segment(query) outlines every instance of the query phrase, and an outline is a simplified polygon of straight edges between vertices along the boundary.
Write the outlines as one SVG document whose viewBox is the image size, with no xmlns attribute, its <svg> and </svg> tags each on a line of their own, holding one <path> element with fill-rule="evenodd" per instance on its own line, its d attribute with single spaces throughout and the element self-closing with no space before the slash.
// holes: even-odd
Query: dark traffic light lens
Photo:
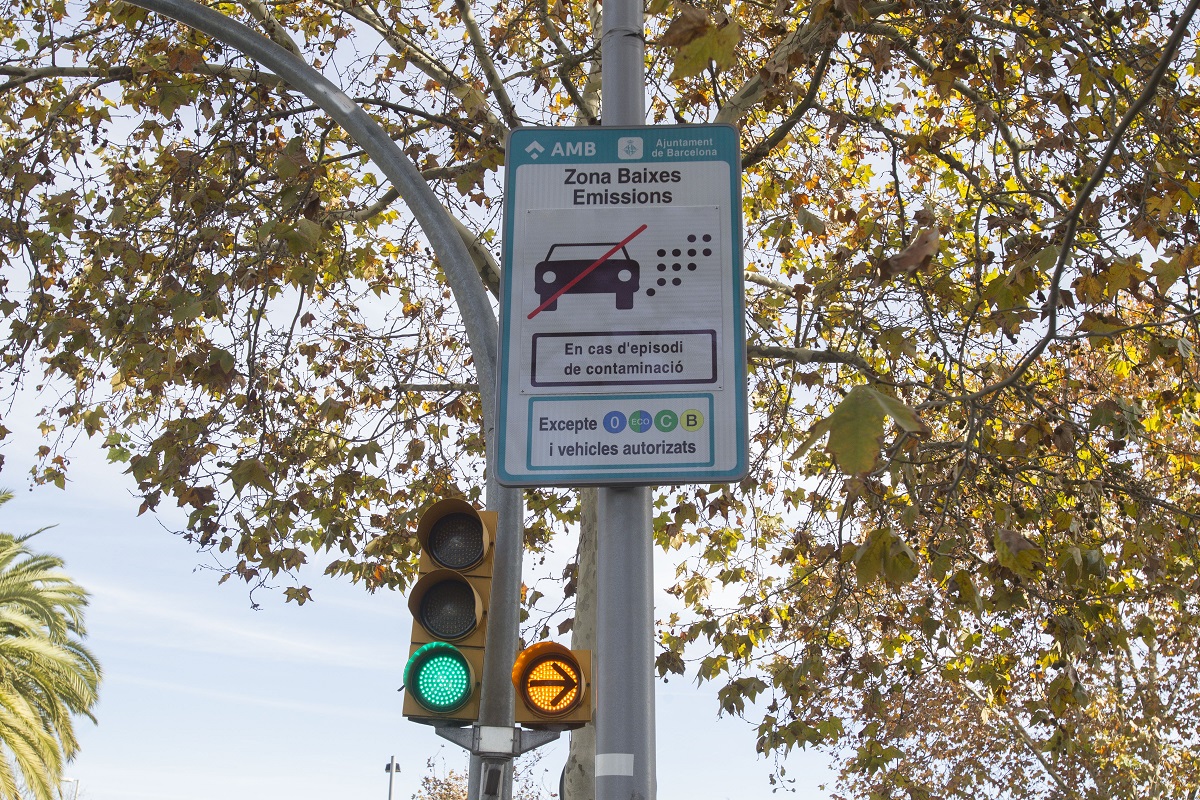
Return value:
<svg viewBox="0 0 1200 800">
<path fill-rule="evenodd" d="M 468 569 L 478 564 L 485 556 L 485 548 L 482 524 L 477 517 L 463 513 L 451 513 L 436 522 L 431 529 L 428 539 L 427 550 L 433 559 L 446 568 L 457 570 Z"/>
<path fill-rule="evenodd" d="M 420 623 L 436 638 L 453 641 L 466 636 L 472 632 L 476 625 L 476 603 L 474 591 L 465 580 L 448 579 L 431 586 L 420 600 Z"/>
</svg>

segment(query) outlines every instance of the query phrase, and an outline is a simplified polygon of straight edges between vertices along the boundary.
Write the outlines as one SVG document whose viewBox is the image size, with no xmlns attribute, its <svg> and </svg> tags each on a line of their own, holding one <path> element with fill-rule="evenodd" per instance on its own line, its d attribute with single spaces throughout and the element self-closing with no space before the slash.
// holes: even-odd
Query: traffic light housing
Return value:
<svg viewBox="0 0 1200 800">
<path fill-rule="evenodd" d="M 515 722 L 533 728 L 564 730 L 581 727 L 591 721 L 594 701 L 591 689 L 591 651 L 572 651 L 562 645 L 548 641 L 534 644 L 517 655 L 512 672 L 512 680 L 516 691 Z"/>
<path fill-rule="evenodd" d="M 496 512 L 479 511 L 462 499 L 442 499 L 425 511 L 418 524 L 417 535 L 421 550 L 418 579 L 409 594 L 408 605 L 413 617 L 410 654 L 404 670 L 405 697 L 402 714 L 415 721 L 464 725 L 477 720 L 479 712 L 479 682 L 482 674 L 487 624 L 487 610 L 490 599 Z"/>
</svg>

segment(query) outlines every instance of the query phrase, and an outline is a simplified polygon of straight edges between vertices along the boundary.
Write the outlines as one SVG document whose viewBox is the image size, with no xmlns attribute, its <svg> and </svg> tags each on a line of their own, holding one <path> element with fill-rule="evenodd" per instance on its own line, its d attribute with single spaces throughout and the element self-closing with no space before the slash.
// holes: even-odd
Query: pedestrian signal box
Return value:
<svg viewBox="0 0 1200 800">
<path fill-rule="evenodd" d="M 405 696 L 403 714 L 410 719 L 435 724 L 465 725 L 476 720 L 479 712 L 479 680 L 482 675 L 488 606 L 490 599 L 496 513 L 478 510 L 462 499 L 444 499 L 434 504 L 420 518 L 417 534 L 421 550 L 418 579 L 409 594 L 408 605 L 413 617 L 410 656 L 404 671 Z"/>
<path fill-rule="evenodd" d="M 517 657 L 511 674 L 516 693 L 515 722 L 532 728 L 567 729 L 580 727 L 592 720 L 592 699 L 590 689 L 591 651 L 573 651 L 555 642 L 541 642 L 523 650 Z"/>
</svg>

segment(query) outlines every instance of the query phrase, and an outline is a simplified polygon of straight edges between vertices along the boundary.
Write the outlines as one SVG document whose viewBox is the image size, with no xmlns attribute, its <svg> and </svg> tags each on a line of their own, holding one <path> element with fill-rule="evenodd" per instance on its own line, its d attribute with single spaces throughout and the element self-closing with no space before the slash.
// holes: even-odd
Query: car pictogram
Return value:
<svg viewBox="0 0 1200 800">
<path fill-rule="evenodd" d="M 632 259 L 622 243 L 560 243 L 551 246 L 545 258 L 534 267 L 534 287 L 542 303 L 540 310 L 556 311 L 558 296 L 562 294 L 614 294 L 616 309 L 627 310 L 633 308 L 634 296 L 639 288 L 640 264 Z M 596 261 L 610 251 L 614 254 L 598 265 Z"/>
</svg>

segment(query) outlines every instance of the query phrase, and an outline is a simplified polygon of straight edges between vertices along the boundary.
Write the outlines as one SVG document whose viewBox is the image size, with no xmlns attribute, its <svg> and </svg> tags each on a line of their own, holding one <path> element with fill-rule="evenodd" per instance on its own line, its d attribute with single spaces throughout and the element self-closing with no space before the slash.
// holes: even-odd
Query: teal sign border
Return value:
<svg viewBox="0 0 1200 800">
<path fill-rule="evenodd" d="M 502 262 L 505 266 L 501 284 L 497 441 L 496 475 L 501 484 L 515 486 L 621 485 L 654 485 L 692 483 L 720 483 L 740 480 L 748 472 L 748 420 L 747 413 L 743 270 L 743 240 L 741 202 L 741 158 L 739 133 L 732 124 L 617 127 L 523 128 L 511 130 L 507 138 Z M 512 362 L 507 333 L 510 322 L 510 309 L 504 299 L 511 296 L 513 237 L 518 188 L 515 179 L 518 167 L 535 164 L 660 164 L 723 161 L 730 167 L 731 182 L 729 205 L 734 223 L 732 232 L 732 265 L 734 309 L 734 373 L 728 380 L 744 382 L 736 394 L 735 428 L 736 462 L 732 468 L 707 470 L 662 468 L 647 472 L 643 465 L 628 467 L 613 466 L 570 469 L 527 466 L 538 475 L 512 474 L 505 469 L 507 449 L 508 387 Z M 678 147 L 669 152 L 646 146 L 640 159 L 622 159 L 617 156 L 618 140 L 633 136 L 642 137 L 645 142 L 655 139 L 713 139 L 713 145 L 700 148 Z M 548 395 L 524 398 L 532 410 L 533 401 L 552 398 Z M 598 395 L 555 396 L 559 401 Z M 645 393 L 647 398 L 679 396 Z M 585 150 L 588 141 L 596 145 L 590 154 Z M 553 155 L 556 145 L 560 145 L 563 155 Z M 715 150 L 717 154 L 693 152 L 697 150 Z M 612 396 L 629 400 L 634 394 Z M 715 436 L 715 427 L 710 426 L 710 437 Z M 540 148 L 529 149 L 536 140 Z M 524 442 L 528 456 L 529 441 Z"/>
</svg>

